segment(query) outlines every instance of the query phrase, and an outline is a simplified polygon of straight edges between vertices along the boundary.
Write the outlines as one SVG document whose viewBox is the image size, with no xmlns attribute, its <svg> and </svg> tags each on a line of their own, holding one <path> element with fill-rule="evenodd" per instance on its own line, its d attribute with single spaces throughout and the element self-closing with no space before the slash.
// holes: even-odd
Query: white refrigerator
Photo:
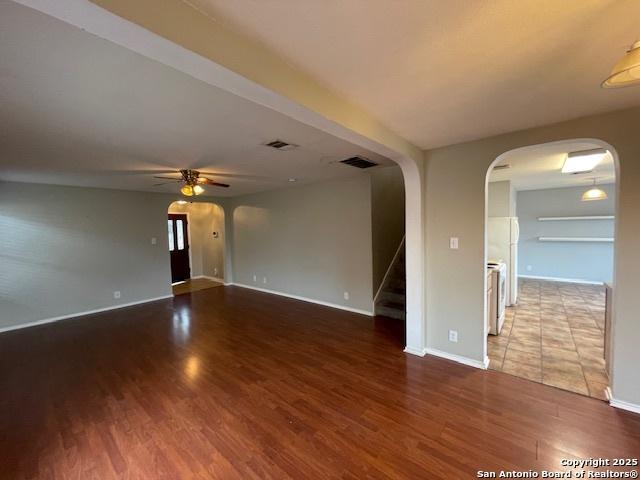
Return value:
<svg viewBox="0 0 640 480">
<path fill-rule="evenodd" d="M 487 225 L 488 253 L 488 261 L 501 261 L 505 263 L 507 267 L 507 283 L 506 291 L 507 299 L 506 304 L 510 306 L 517 302 L 518 290 L 517 262 L 518 254 L 519 226 L 517 217 L 489 217 Z"/>
</svg>

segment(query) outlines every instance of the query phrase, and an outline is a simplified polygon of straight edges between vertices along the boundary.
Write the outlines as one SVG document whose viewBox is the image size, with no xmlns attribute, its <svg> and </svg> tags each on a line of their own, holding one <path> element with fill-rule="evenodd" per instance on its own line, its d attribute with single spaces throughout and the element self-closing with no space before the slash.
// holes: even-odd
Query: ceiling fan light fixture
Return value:
<svg viewBox="0 0 640 480">
<path fill-rule="evenodd" d="M 640 40 L 637 40 L 627 51 L 623 57 L 614 67 L 610 75 L 601 85 L 604 88 L 617 88 L 640 84 Z"/>
<path fill-rule="evenodd" d="M 193 186 L 192 189 L 194 195 L 199 195 L 201 194 L 206 190 L 200 185 L 197 184 Z"/>
<path fill-rule="evenodd" d="M 194 194 L 194 189 L 192 186 L 188 185 L 184 185 L 180 190 L 183 195 L 188 196 L 193 196 Z"/>
</svg>

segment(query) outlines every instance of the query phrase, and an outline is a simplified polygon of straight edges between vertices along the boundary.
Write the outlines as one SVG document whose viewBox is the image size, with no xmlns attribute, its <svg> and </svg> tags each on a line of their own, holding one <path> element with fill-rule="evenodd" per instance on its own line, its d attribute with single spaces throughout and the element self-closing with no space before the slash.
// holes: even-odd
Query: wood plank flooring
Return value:
<svg viewBox="0 0 640 480">
<path fill-rule="evenodd" d="M 640 449 L 640 416 L 614 409 L 603 402 L 494 371 L 482 371 L 433 357 L 420 358 L 402 353 L 403 333 L 398 321 L 368 317 L 236 287 L 221 287 L 194 292 L 158 302 L 32 328 L 0 334 L 0 478 L 130 479 L 365 478 L 475 478 L 477 470 L 524 469 L 560 469 L 560 458 L 614 458 L 638 456 Z"/>
</svg>

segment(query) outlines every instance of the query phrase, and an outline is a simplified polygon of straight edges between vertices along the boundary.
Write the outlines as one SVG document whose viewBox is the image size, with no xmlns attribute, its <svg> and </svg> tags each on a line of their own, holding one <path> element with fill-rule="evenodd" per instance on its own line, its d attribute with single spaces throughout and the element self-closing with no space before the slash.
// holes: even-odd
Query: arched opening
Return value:
<svg viewBox="0 0 640 480">
<path fill-rule="evenodd" d="M 596 139 L 575 139 L 519 148 L 500 155 L 488 168 L 485 184 L 485 263 L 487 270 L 485 285 L 484 340 L 485 356 L 489 357 L 489 368 L 530 380 L 604 400 L 608 397 L 612 359 L 611 311 L 613 283 L 619 173 L 617 153 L 610 145 Z"/>
<path fill-rule="evenodd" d="M 225 221 L 223 208 L 218 204 L 207 202 L 179 200 L 170 204 L 168 208 L 167 229 L 169 257 L 171 269 L 171 282 L 173 294 L 177 295 L 224 285 L 225 280 Z"/>
</svg>

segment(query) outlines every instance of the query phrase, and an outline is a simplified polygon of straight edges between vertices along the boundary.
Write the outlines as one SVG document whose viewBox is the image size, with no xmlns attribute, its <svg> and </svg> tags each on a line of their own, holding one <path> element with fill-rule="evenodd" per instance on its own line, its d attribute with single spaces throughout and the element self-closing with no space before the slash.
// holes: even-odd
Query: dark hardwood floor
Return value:
<svg viewBox="0 0 640 480">
<path fill-rule="evenodd" d="M 397 321 L 367 317 L 235 287 L 219 287 L 186 294 L 172 299 L 48 325 L 0 334 L 0 475 L 7 479 L 42 478 L 106 479 L 111 478 L 186 479 L 319 478 L 476 478 L 476 470 L 525 469 L 563 470 L 558 462 L 563 458 L 614 458 L 638 456 L 640 452 L 640 416 L 614 409 L 603 402 L 494 371 L 482 371 L 433 357 L 420 358 L 402 353 L 403 333 Z"/>
</svg>

